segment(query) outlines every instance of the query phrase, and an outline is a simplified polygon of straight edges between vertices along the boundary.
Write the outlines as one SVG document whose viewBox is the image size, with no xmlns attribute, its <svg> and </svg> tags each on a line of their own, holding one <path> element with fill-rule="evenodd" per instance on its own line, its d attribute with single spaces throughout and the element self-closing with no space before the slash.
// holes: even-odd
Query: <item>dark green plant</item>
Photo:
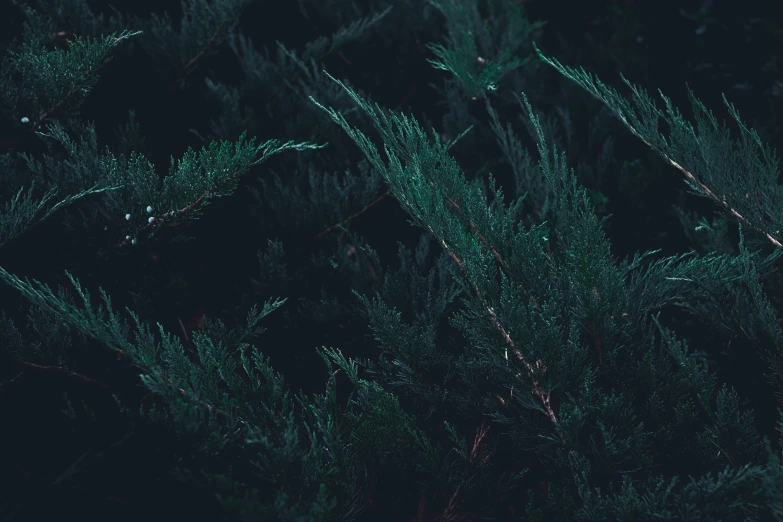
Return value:
<svg viewBox="0 0 783 522">
<path fill-rule="evenodd" d="M 229 520 L 543 520 L 780 520 L 783 370 L 779 313 L 780 204 L 776 153 L 726 104 L 740 131 L 737 138 L 691 92 L 695 125 L 665 96 L 663 110 L 629 80 L 629 100 L 582 69 L 570 68 L 540 51 L 544 23 L 530 21 L 520 2 L 465 0 L 398 3 L 299 2 L 302 17 L 321 32 L 259 47 L 241 20 L 257 6 L 249 1 L 187 0 L 179 14 L 96 13 L 84 1 L 12 3 L 25 28 L 8 42 L 0 76 L 4 103 L 0 187 L 7 202 L 0 215 L 3 368 L 0 392 L 14 442 L 4 447 L 8 481 L 0 507 L 9 519 L 28 520 L 67 514 L 87 518 L 219 518 Z M 120 122 L 109 117 L 98 73 L 117 83 L 140 77 L 151 78 L 150 92 L 121 91 L 137 103 Z M 714 206 L 700 207 L 676 191 L 677 210 L 667 213 L 656 199 L 668 164 L 684 175 L 690 189 Z M 425 67 L 401 74 L 362 63 L 360 44 L 402 53 Z M 645 237 L 664 218 L 684 230 L 685 249 Z M 628 207 L 649 214 L 643 228 L 617 226 L 608 214 Z M 622 132 L 624 126 L 665 161 L 639 157 Z M 127 69 L 110 67 L 108 58 L 126 44 Z M 588 105 L 560 76 L 592 94 L 602 105 Z M 410 100 L 428 82 L 436 103 Z M 18 469 L 37 476 L 32 483 L 17 478 Z M 25 461 L 40 452 L 48 467 Z M 142 106 L 150 98 L 166 117 Z M 617 241 L 632 254 L 618 257 Z M 709 209 L 723 214 L 708 222 Z M 394 48 L 397 35 L 410 39 Z"/>
</svg>

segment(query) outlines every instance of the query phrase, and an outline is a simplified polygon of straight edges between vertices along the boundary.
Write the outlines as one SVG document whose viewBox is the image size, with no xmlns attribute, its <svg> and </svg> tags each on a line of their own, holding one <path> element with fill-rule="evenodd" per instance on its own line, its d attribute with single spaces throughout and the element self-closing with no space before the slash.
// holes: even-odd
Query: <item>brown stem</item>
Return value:
<svg viewBox="0 0 783 522">
<path fill-rule="evenodd" d="M 504 340 L 512 350 L 512 352 L 525 368 L 528 376 L 532 383 L 534 391 L 541 401 L 548 416 L 555 425 L 559 437 L 564 444 L 566 444 L 565 439 L 558 427 L 558 422 L 550 401 L 550 393 L 544 390 L 531 364 L 525 358 L 508 334 L 500 322 L 493 308 L 486 301 L 477 285 L 471 281 L 470 283 L 475 293 L 486 309 L 494 327 L 500 332 Z M 440 243 L 448 254 L 457 264 L 464 273 L 465 269 L 464 264 L 445 241 L 441 239 Z M 427 227 L 433 237 L 438 237 L 428 224 Z"/>
<path fill-rule="evenodd" d="M 509 268 L 506 263 L 494 247 L 490 244 L 472 221 L 466 217 L 465 218 L 471 229 L 487 247 L 493 254 L 500 265 L 510 274 Z M 540 313 L 541 308 L 535 297 L 527 289 L 522 286 L 522 284 L 517 282 L 520 288 L 523 292 L 534 304 Z M 464 212 L 460 206 L 452 199 L 448 196 L 444 196 L 447 201 L 464 217 Z M 434 189 L 436 184 L 431 180 L 427 180 Z"/>
<path fill-rule="evenodd" d="M 72 87 L 60 101 L 53 106 L 48 110 L 41 114 L 35 123 L 30 128 L 32 132 L 36 131 L 42 124 L 46 119 L 50 117 L 71 97 L 74 92 L 74 87 Z"/>
<path fill-rule="evenodd" d="M 312 240 L 317 240 L 333 231 L 338 228 L 345 225 L 365 212 L 370 208 L 375 205 L 381 202 L 385 197 L 389 195 L 389 191 L 388 189 L 377 198 L 358 211 L 342 221 L 331 226 L 314 236 Z"/>
<path fill-rule="evenodd" d="M 755 226 L 728 204 L 725 200 L 720 198 L 715 194 L 705 185 L 695 178 L 695 176 L 667 155 L 654 147 L 637 132 L 633 128 L 629 126 L 633 133 L 652 149 L 659 153 L 666 161 L 686 175 L 686 177 L 696 184 L 710 197 L 715 201 L 722 204 L 735 216 L 742 221 L 755 230 L 761 233 L 773 244 L 777 247 L 783 248 L 783 244 L 772 236 L 767 232 Z M 623 120 L 626 125 L 629 124 Z"/>
<path fill-rule="evenodd" d="M 194 56 L 190 60 L 184 67 L 181 73 L 181 76 L 186 75 L 191 67 L 203 57 L 212 47 L 224 29 L 233 19 L 228 20 L 224 20 L 203 48 Z"/>
<path fill-rule="evenodd" d="M 60 366 L 43 365 L 23 360 L 17 360 L 18 363 L 32 368 L 63 373 L 68 376 L 96 385 L 102 388 L 108 388 L 108 385 L 98 380 Z M 228 417 L 227 413 L 202 400 L 198 400 L 197 402 L 208 409 L 211 413 L 213 410 L 216 414 Z M 118 357 L 125 355 L 125 351 L 121 349 L 116 349 Z M 178 386 L 177 390 L 187 397 L 187 392 L 182 388 Z M 173 386 L 174 384 L 172 380 L 167 378 L 166 381 Z M 247 424 L 242 419 L 237 419 L 242 425 Z"/>
<path fill-rule="evenodd" d="M 72 86 L 63 98 L 57 103 L 49 109 L 40 115 L 36 122 L 30 127 L 31 132 L 35 132 L 42 124 L 46 119 L 50 117 L 65 104 L 68 99 L 74 94 L 76 86 Z M 105 66 L 105 63 L 98 67 L 93 71 L 88 71 L 85 76 L 89 76 L 95 74 Z M 116 37 L 113 37 L 114 42 L 118 40 Z"/>
<path fill-rule="evenodd" d="M 462 481 L 455 489 L 449 500 L 448 504 L 440 516 L 439 522 L 455 522 L 466 519 L 465 515 L 460 516 L 456 514 L 457 502 L 457 497 L 462 487 L 466 482 L 469 476 L 469 472 L 467 470 L 463 475 Z M 478 454 L 479 447 L 489 430 L 489 426 L 483 424 L 477 429 L 472 448 L 468 459 L 473 464 Z M 482 459 L 482 464 L 486 464 L 489 459 L 489 454 Z"/>
<path fill-rule="evenodd" d="M 91 384 L 96 385 L 102 388 L 108 388 L 108 385 L 98 380 L 60 366 L 48 365 L 44 365 L 22 360 L 15 360 L 20 364 L 33 368 L 41 370 L 52 371 L 58 372 L 66 375 L 69 377 L 75 378 Z"/>
<path fill-rule="evenodd" d="M 164 221 L 186 214 L 194 209 L 211 194 L 211 190 L 207 190 L 194 201 L 182 208 L 165 213 L 158 217 L 156 219 L 153 223 L 142 226 L 137 232 L 141 233 L 155 225 L 159 225 Z M 130 242 L 132 241 L 124 239 L 117 244 L 118 247 L 124 247 L 132 243 Z M 176 222 L 168 222 L 167 226 L 176 226 Z M 226 179 L 233 179 L 237 177 L 236 175 Z"/>
</svg>

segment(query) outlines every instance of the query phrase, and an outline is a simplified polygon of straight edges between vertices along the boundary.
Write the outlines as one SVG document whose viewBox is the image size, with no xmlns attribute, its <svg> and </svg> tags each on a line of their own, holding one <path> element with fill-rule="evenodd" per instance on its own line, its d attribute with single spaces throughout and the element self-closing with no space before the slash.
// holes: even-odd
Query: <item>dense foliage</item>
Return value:
<svg viewBox="0 0 783 522">
<path fill-rule="evenodd" d="M 0 300 L 0 405 L 5 419 L 0 512 L 9 521 L 53 518 L 325 521 L 620 520 L 783 520 L 783 332 L 778 317 L 782 304 L 783 196 L 773 143 L 779 138 L 778 26 L 764 13 L 724 12 L 717 7 L 616 2 L 592 12 L 582 3 L 503 0 L 299 0 L 276 8 L 250 0 L 188 0 L 172 5 L 127 1 L 108 8 L 82 0 L 8 0 L 0 13 L 3 61 L 0 67 Z M 743 56 L 721 52 L 739 41 Z"/>
</svg>

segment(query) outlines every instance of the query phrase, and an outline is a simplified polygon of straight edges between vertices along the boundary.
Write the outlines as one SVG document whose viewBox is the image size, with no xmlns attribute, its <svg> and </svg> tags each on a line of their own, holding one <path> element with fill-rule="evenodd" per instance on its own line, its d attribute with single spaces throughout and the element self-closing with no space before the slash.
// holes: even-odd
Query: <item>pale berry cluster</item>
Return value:
<svg viewBox="0 0 783 522">
<path fill-rule="evenodd" d="M 126 241 L 130 241 L 132 245 L 136 245 L 136 238 L 131 238 L 130 234 L 125 236 Z M 131 213 L 125 213 L 125 221 L 130 221 L 132 217 Z M 151 214 L 153 210 L 152 206 L 148 205 L 145 210 L 149 214 Z M 150 216 L 147 221 L 151 224 L 155 221 L 155 216 Z"/>
</svg>

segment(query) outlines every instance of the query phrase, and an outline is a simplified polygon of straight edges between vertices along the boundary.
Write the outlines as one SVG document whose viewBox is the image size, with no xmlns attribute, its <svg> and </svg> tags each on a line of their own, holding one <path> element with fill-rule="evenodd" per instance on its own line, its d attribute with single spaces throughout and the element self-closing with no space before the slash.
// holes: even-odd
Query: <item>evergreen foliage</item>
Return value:
<svg viewBox="0 0 783 522">
<path fill-rule="evenodd" d="M 416 520 L 658 521 L 779 520 L 783 519 L 783 331 L 780 327 L 783 208 L 772 124 L 758 131 L 723 97 L 738 132 L 732 133 L 689 88 L 694 123 L 661 91 L 663 108 L 627 77 L 650 77 L 653 66 L 636 59 L 624 69 L 629 98 L 601 82 L 628 51 L 590 54 L 616 45 L 624 34 L 585 46 L 545 38 L 558 13 L 543 24 L 515 0 L 448 0 L 388 3 L 302 0 L 278 18 L 251 0 L 185 0 L 172 12 L 146 12 L 141 4 L 98 12 L 85 1 L 13 0 L 7 19 L 24 20 L 23 28 L 2 38 L 0 155 L 1 405 L 6 417 L 0 512 L 7 520 L 42 520 L 50 517 L 315 521 Z M 286 16 L 304 25 L 284 43 L 266 36 Z M 675 184 L 671 166 L 685 177 L 691 199 Z"/>
</svg>

